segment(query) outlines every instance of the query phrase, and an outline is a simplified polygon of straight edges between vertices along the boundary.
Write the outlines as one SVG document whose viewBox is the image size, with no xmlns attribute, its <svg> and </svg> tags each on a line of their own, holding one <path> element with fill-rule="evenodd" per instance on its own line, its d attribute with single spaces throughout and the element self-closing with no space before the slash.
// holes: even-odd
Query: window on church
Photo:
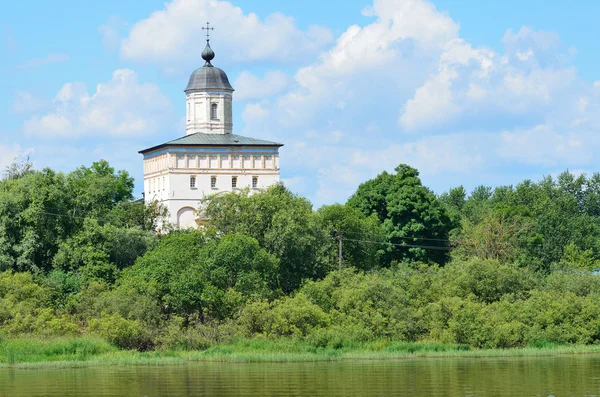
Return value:
<svg viewBox="0 0 600 397">
<path fill-rule="evenodd" d="M 259 177 L 256 176 L 252 177 L 252 188 L 258 188 L 258 178 Z"/>
<path fill-rule="evenodd" d="M 238 178 L 234 176 L 233 178 L 232 176 L 232 188 L 237 188 L 237 186 Z"/>
<path fill-rule="evenodd" d="M 217 115 L 218 105 L 216 104 L 212 104 L 211 107 L 211 120 L 218 120 L 218 113 Z"/>
<path fill-rule="evenodd" d="M 196 188 L 196 176 L 191 176 L 190 179 L 190 188 Z"/>
<path fill-rule="evenodd" d="M 217 180 L 216 176 L 211 176 L 211 188 L 216 188 L 217 186 Z"/>
</svg>

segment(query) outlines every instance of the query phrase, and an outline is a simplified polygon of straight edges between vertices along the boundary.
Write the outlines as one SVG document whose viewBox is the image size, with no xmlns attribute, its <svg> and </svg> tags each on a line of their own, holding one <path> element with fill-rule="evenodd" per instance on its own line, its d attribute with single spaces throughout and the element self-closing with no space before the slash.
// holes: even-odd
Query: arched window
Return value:
<svg viewBox="0 0 600 397">
<path fill-rule="evenodd" d="M 211 106 L 211 120 L 218 120 L 218 115 L 217 113 L 218 109 L 218 105 L 214 103 Z"/>
<path fill-rule="evenodd" d="M 196 176 L 191 176 L 190 179 L 190 188 L 196 188 Z"/>
</svg>

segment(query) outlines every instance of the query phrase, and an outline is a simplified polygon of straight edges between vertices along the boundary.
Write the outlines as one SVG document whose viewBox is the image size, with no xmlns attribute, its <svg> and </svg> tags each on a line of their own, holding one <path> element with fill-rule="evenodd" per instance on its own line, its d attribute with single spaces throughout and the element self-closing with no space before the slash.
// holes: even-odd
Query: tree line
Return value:
<svg viewBox="0 0 600 397">
<path fill-rule="evenodd" d="M 255 195 L 248 191 L 205 197 L 198 208 L 209 221 L 205 229 L 156 234 L 156 226 L 166 221 L 166 211 L 157 203 L 147 205 L 133 200 L 133 179 L 124 171 L 116 171 L 104 160 L 66 174 L 47 169 L 35 170 L 28 161 L 8 166 L 0 183 L 0 336 L 96 334 L 122 348 L 149 349 L 165 348 L 198 349 L 238 338 L 300 338 L 317 346 L 339 347 L 348 342 L 379 339 L 470 344 L 474 347 L 515 347 L 545 343 L 596 343 L 600 342 L 600 277 L 594 273 L 600 266 L 600 175 L 574 175 L 567 172 L 535 182 L 527 180 L 515 186 L 479 187 L 468 193 L 460 186 L 438 196 L 422 184 L 417 170 L 404 164 L 360 185 L 345 204 L 326 205 L 315 210 L 310 201 L 277 184 Z M 342 270 L 338 270 L 340 238 L 342 242 Z"/>
</svg>

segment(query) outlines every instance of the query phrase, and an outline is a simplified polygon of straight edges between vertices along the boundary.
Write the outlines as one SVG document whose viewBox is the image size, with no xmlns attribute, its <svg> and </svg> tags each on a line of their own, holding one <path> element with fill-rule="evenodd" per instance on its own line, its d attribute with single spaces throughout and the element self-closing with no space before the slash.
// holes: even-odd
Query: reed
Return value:
<svg viewBox="0 0 600 397">
<path fill-rule="evenodd" d="M 517 357 L 600 353 L 600 345 L 558 345 L 550 343 L 542 343 L 519 349 L 473 349 L 465 345 L 448 345 L 432 342 L 397 342 L 384 340 L 365 342 L 344 342 L 335 348 L 314 346 L 304 341 L 295 339 L 241 339 L 232 343 L 213 346 L 203 351 L 165 350 L 142 352 L 131 350 L 120 350 L 101 339 L 88 337 L 44 339 L 32 337 L 0 340 L 0 367 L 26 368 L 110 366 L 157 365 L 181 365 L 191 362 L 206 361 L 248 363 L 271 362 L 294 362 L 429 358 L 474 357 Z"/>
</svg>

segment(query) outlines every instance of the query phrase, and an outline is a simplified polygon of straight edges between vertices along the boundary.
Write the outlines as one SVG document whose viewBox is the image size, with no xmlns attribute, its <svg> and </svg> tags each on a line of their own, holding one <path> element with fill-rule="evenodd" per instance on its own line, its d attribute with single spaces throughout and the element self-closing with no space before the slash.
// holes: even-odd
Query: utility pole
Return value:
<svg viewBox="0 0 600 397">
<path fill-rule="evenodd" d="M 339 264 L 338 264 L 340 272 L 342 269 L 342 240 L 342 232 L 340 231 L 339 230 L 337 235 L 338 241 L 338 254 Z"/>
</svg>

